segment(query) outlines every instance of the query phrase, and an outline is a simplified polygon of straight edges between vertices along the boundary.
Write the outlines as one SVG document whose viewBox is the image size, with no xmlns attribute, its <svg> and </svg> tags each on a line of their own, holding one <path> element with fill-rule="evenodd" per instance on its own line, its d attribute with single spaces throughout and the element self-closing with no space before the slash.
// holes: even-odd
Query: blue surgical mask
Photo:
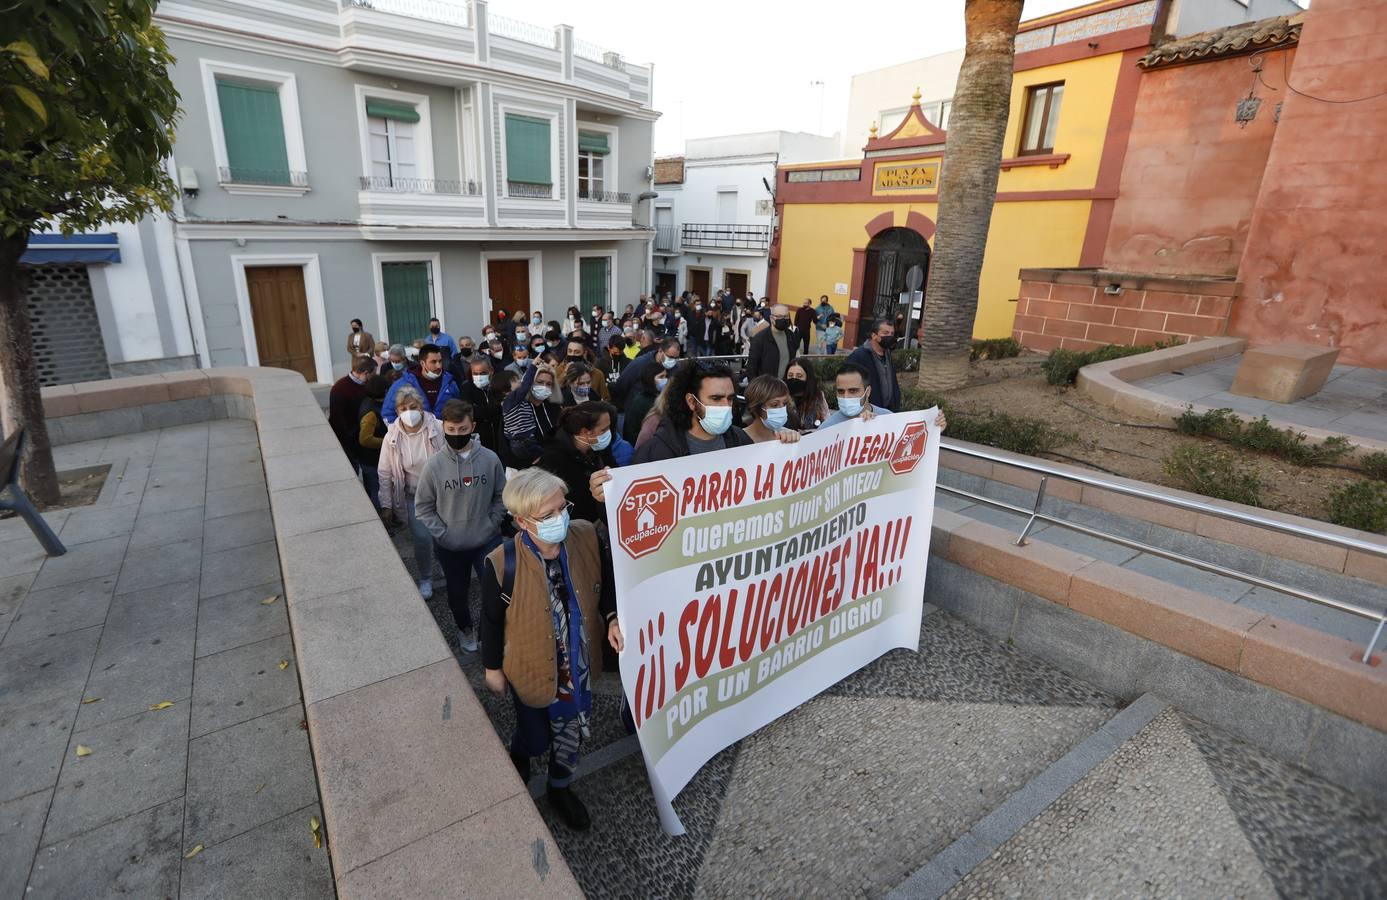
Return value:
<svg viewBox="0 0 1387 900">
<path fill-rule="evenodd" d="M 667 370 L 672 370 L 677 364 L 677 359 L 669 357 L 665 357 L 662 362 L 663 367 Z"/>
<path fill-rule="evenodd" d="M 765 410 L 766 414 L 765 418 L 766 426 L 773 430 L 780 430 L 786 426 L 788 419 L 788 407 L 781 407 L 779 408 L 769 408 Z"/>
<path fill-rule="evenodd" d="M 532 352 L 537 355 L 543 353 L 547 348 L 546 344 L 542 343 L 538 343 L 532 347 Z"/>
<path fill-rule="evenodd" d="M 472 378 L 473 384 L 479 389 L 485 389 L 489 387 L 490 381 L 489 375 L 474 375 Z"/>
<path fill-rule="evenodd" d="M 850 397 L 840 397 L 838 400 L 838 410 L 848 417 L 856 417 L 861 414 L 863 407 L 863 402 L 862 398 Z"/>
<path fill-rule="evenodd" d="M 658 391 L 663 391 L 668 383 L 668 378 L 655 378 L 655 385 Z"/>
<path fill-rule="evenodd" d="M 584 400 L 588 399 L 590 395 L 591 389 L 590 387 L 574 386 L 573 391 L 576 398 L 580 398 Z"/>
<path fill-rule="evenodd" d="M 391 361 L 391 364 L 394 370 L 399 371 L 405 369 L 405 363 L 401 362 Z"/>
<path fill-rule="evenodd" d="M 549 399 L 553 391 L 547 386 L 541 385 L 537 385 L 532 388 L 532 393 L 535 398 L 541 401 L 545 401 Z"/>
<path fill-rule="evenodd" d="M 564 510 L 553 517 L 535 522 L 535 536 L 540 540 L 550 544 L 562 543 L 566 537 L 569 528 L 570 520 L 568 509 Z"/>
<path fill-rule="evenodd" d="M 600 451 L 605 450 L 610 446 L 612 439 L 612 433 L 610 429 L 603 432 L 597 439 L 593 445 L 593 449 Z"/>
<path fill-rule="evenodd" d="M 707 433 L 717 436 L 724 433 L 731 427 L 733 410 L 731 406 L 719 406 L 709 407 L 705 405 L 705 413 L 700 419 L 700 424 Z"/>
</svg>

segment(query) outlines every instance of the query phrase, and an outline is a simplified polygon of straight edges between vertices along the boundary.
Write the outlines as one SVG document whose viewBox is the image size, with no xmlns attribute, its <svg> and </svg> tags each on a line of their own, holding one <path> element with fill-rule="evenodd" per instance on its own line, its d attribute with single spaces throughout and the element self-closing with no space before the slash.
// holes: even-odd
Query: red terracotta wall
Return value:
<svg viewBox="0 0 1387 900">
<path fill-rule="evenodd" d="M 1339 362 L 1387 369 L 1387 164 L 1387 96 L 1352 104 L 1327 103 L 1292 93 L 1286 100 L 1263 180 L 1239 275 L 1244 294 L 1235 302 L 1230 331 L 1260 345 L 1290 339 L 1343 347 Z M 1298 89 L 1324 98 L 1349 99 L 1387 92 L 1387 4 L 1381 0 L 1314 0 L 1305 20 L 1291 81 Z"/>
<path fill-rule="evenodd" d="M 1235 122 L 1236 103 L 1247 95 L 1254 79 L 1249 56 L 1143 71 L 1119 192 L 1102 264 L 1108 270 L 1183 275 L 1231 276 L 1237 273 L 1274 134 L 1276 104 L 1285 97 L 1282 74 L 1288 64 L 1294 72 L 1294 50 L 1281 50 L 1262 55 L 1262 78 L 1270 88 L 1258 85 L 1256 93 L 1264 101 L 1255 119 L 1242 128 Z"/>
</svg>

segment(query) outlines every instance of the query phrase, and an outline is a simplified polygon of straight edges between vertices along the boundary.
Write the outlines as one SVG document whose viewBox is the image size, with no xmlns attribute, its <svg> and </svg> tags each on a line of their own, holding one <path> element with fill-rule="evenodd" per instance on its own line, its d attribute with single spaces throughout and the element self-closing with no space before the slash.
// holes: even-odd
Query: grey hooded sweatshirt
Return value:
<svg viewBox="0 0 1387 900">
<path fill-rule="evenodd" d="M 446 446 L 427 461 L 420 476 L 415 495 L 415 515 L 443 548 L 456 551 L 476 548 L 487 543 L 497 534 L 507 514 L 501 499 L 505 481 L 505 468 L 495 453 L 481 445 L 475 436 L 466 457 Z"/>
</svg>

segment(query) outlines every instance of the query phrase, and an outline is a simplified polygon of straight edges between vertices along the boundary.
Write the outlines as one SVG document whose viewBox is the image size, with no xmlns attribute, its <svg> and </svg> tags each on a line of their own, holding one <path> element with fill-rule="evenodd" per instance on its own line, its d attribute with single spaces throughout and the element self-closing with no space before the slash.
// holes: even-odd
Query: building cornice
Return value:
<svg viewBox="0 0 1387 900">
<path fill-rule="evenodd" d="M 650 240 L 656 232 L 650 227 L 622 227 L 586 228 L 527 226 L 496 227 L 446 226 L 435 224 L 374 224 L 363 222 L 274 222 L 255 220 L 183 221 L 175 220 L 174 226 L 176 238 L 191 240 L 275 239 L 280 240 L 367 240 L 530 241 L 569 242 L 615 240 Z"/>
</svg>

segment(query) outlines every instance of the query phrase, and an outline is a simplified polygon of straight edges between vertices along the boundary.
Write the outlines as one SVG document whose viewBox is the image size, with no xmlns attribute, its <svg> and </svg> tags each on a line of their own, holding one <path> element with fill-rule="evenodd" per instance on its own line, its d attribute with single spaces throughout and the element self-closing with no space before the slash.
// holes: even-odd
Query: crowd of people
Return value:
<svg viewBox="0 0 1387 900">
<path fill-rule="evenodd" d="M 528 780 L 532 758 L 548 753 L 548 797 L 561 820 L 577 830 L 588 828 L 590 815 L 569 787 L 590 724 L 592 679 L 601 672 L 605 645 L 622 650 L 606 531 L 605 486 L 614 468 L 771 441 L 794 443 L 804 434 L 858 417 L 866 419 L 898 411 L 901 397 L 891 359 L 895 327 L 885 321 L 846 358 L 831 386 L 818 384 L 807 350 L 836 354 L 843 327 L 826 298 L 796 308 L 721 292 L 705 304 L 698 295 L 641 299 L 621 312 L 597 306 L 586 316 L 571 306 L 563 323 L 517 309 L 481 329 L 479 338 L 449 336 L 433 318 L 425 336 L 410 345 L 376 343 L 355 318 L 347 341 L 353 364 L 330 391 L 329 423 L 385 523 L 409 532 L 422 598 L 432 598 L 434 562 L 442 572 L 462 651 L 480 652 L 487 686 L 514 705 L 517 725 L 509 750 L 519 773 Z M 480 580 L 480 617 L 473 617 L 469 594 L 473 573 Z M 727 356 L 742 358 L 740 375 L 728 363 Z"/>
</svg>

